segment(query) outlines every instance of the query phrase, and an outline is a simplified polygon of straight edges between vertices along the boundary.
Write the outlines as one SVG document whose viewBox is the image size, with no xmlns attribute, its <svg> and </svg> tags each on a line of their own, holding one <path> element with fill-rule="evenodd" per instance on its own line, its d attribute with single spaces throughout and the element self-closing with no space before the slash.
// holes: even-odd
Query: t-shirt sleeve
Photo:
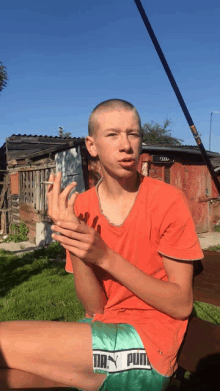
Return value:
<svg viewBox="0 0 220 391">
<path fill-rule="evenodd" d="M 71 260 L 70 255 L 70 253 L 67 249 L 66 251 L 66 259 L 65 270 L 69 273 L 70 273 L 74 274 L 74 270 L 73 269 Z"/>
<path fill-rule="evenodd" d="M 166 212 L 163 218 L 162 223 L 160 227 L 160 241 L 159 246 L 157 251 L 162 255 L 177 259 L 184 260 L 200 260 L 204 258 L 204 255 L 200 245 L 195 226 L 194 222 L 192 218 L 191 213 L 189 209 L 188 202 L 184 194 L 181 192 Z"/>
</svg>

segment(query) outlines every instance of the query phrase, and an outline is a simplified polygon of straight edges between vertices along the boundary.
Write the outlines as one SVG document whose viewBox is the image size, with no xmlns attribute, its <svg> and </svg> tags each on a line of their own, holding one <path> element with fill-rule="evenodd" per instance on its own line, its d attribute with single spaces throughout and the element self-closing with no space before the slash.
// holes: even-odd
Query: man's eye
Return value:
<svg viewBox="0 0 220 391">
<path fill-rule="evenodd" d="M 110 134 L 107 136 L 112 136 L 113 135 L 113 136 L 117 134 L 113 134 L 114 133 Z"/>
</svg>

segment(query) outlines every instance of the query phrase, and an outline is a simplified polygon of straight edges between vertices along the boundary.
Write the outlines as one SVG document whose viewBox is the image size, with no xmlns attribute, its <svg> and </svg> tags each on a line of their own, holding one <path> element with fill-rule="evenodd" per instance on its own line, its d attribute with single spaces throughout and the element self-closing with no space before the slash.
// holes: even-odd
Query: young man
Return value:
<svg viewBox="0 0 220 391">
<path fill-rule="evenodd" d="M 48 214 L 55 223 L 52 228 L 56 233 L 52 235 L 67 251 L 66 271 L 74 274 L 74 280 L 77 296 L 86 310 L 86 318 L 78 322 L 40 322 L 30 321 L 1 323 L 0 342 L 3 356 L 8 367 L 24 370 L 84 390 L 134 390 L 155 391 L 164 390 L 168 384 L 170 377 L 177 367 L 176 356 L 186 330 L 188 317 L 192 311 L 193 301 L 192 287 L 193 267 L 193 260 L 203 259 L 203 255 L 186 199 L 182 192 L 174 187 L 157 180 L 143 176 L 136 170 L 141 149 L 141 125 L 139 116 L 134 106 L 125 101 L 116 99 L 103 102 L 94 109 L 89 120 L 89 134 L 86 138 L 86 146 L 92 157 L 99 157 L 102 173 L 102 178 L 95 187 L 81 194 L 74 193 L 68 202 L 67 197 L 76 184 L 72 184 L 60 193 L 61 174 L 51 175 L 50 179 L 53 183 L 48 189 Z"/>
</svg>

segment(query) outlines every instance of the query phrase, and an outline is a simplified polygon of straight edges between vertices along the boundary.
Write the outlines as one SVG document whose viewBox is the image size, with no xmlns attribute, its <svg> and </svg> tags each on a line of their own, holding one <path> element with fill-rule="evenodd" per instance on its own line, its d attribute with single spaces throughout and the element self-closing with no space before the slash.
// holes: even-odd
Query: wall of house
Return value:
<svg viewBox="0 0 220 391">
<path fill-rule="evenodd" d="M 145 175 L 165 182 L 182 190 L 188 201 L 189 207 L 196 229 L 197 233 L 208 232 L 214 230 L 215 221 L 220 218 L 220 201 L 211 201 L 209 198 L 218 196 L 216 188 L 206 165 L 202 162 L 196 161 L 196 157 L 194 155 L 193 162 L 190 154 L 187 160 L 187 156 L 181 159 L 180 156 L 176 156 L 174 164 L 157 164 L 153 163 L 153 158 L 151 154 L 147 153 L 141 153 L 138 166 L 138 171 Z"/>
<path fill-rule="evenodd" d="M 14 196 L 14 208 L 18 203 L 18 195 L 15 194 L 19 186 L 23 186 L 21 193 L 20 206 L 20 220 L 24 221 L 29 229 L 28 239 L 33 243 L 40 243 L 41 239 L 45 235 L 45 241 L 48 243 L 51 233 L 49 228 L 51 223 L 46 216 L 47 208 L 45 197 L 46 187 L 43 185 L 38 186 L 40 181 L 47 181 L 51 171 L 56 169 L 62 172 L 63 181 L 62 186 L 64 187 L 69 183 L 76 179 L 78 185 L 76 191 L 82 192 L 86 190 L 83 178 L 82 161 L 79 148 L 69 150 L 56 155 L 55 162 L 47 163 L 43 161 L 39 167 L 22 167 L 21 180 L 21 184 L 18 183 L 18 176 L 16 172 L 11 172 L 11 179 L 12 199 Z M 181 160 L 180 155 L 176 156 L 174 164 L 160 163 L 154 163 L 152 154 L 143 152 L 140 157 L 137 169 L 144 175 L 163 181 L 176 187 L 182 190 L 188 200 L 189 206 L 196 228 L 197 233 L 212 231 L 214 226 L 214 221 L 220 219 L 220 201 L 209 201 L 208 198 L 218 195 L 208 170 L 205 164 L 196 162 L 192 163 L 190 159 Z M 96 185 L 101 176 L 101 169 L 99 161 L 89 156 L 88 159 L 88 187 L 91 188 Z M 73 176 L 74 173 L 79 173 L 78 177 Z"/>
<path fill-rule="evenodd" d="M 40 183 L 43 181 L 48 181 L 50 173 L 55 170 L 55 163 L 50 161 L 49 163 L 44 160 L 38 162 L 39 164 L 35 166 L 28 166 L 16 167 L 16 169 L 11 169 L 10 178 L 11 176 L 11 186 L 13 193 L 11 196 L 11 223 L 15 223 L 17 224 L 22 221 L 25 223 L 29 230 L 28 236 L 28 240 L 33 243 L 39 244 L 43 244 L 43 239 L 47 244 L 49 239 L 51 240 L 51 233 L 48 229 L 49 225 L 49 219 L 47 215 L 47 197 L 46 199 L 47 185 Z M 48 236 L 50 232 L 50 239 Z"/>
<path fill-rule="evenodd" d="M 9 176 L 7 171 L 3 171 L 5 172 L 1 172 L 0 178 L 1 176 L 0 193 L 0 232 L 1 234 L 5 234 L 9 232 L 10 218 L 10 212 L 11 208 L 10 201 L 11 194 L 10 183 L 10 176 Z"/>
<path fill-rule="evenodd" d="M 71 195 L 76 191 L 80 193 L 85 191 L 85 186 L 82 167 L 82 161 L 80 149 L 80 145 L 76 148 L 71 148 L 61 152 L 56 153 L 55 156 L 56 168 L 56 172 L 61 172 L 62 174 L 61 183 L 61 187 L 64 188 L 71 183 L 75 181 L 77 182 L 77 186 L 71 191 Z"/>
<path fill-rule="evenodd" d="M 215 225 L 217 222 L 219 226 L 220 224 L 220 203 L 219 199 L 218 201 L 216 200 L 212 200 L 214 201 L 210 201 L 211 205 L 211 210 L 210 212 L 213 217 L 213 222 Z"/>
</svg>

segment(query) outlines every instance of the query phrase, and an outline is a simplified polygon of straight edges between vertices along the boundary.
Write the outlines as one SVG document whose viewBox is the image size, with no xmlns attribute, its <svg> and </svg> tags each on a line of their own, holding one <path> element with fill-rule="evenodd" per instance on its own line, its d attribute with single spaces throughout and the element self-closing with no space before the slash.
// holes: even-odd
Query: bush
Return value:
<svg viewBox="0 0 220 391">
<path fill-rule="evenodd" d="M 28 229 L 24 222 L 22 222 L 18 225 L 17 225 L 13 223 L 10 226 L 10 232 L 11 232 L 6 239 L 3 239 L 4 242 L 10 242 L 12 241 L 18 243 L 18 242 L 27 241 L 28 239 L 27 235 L 29 230 Z"/>
</svg>

